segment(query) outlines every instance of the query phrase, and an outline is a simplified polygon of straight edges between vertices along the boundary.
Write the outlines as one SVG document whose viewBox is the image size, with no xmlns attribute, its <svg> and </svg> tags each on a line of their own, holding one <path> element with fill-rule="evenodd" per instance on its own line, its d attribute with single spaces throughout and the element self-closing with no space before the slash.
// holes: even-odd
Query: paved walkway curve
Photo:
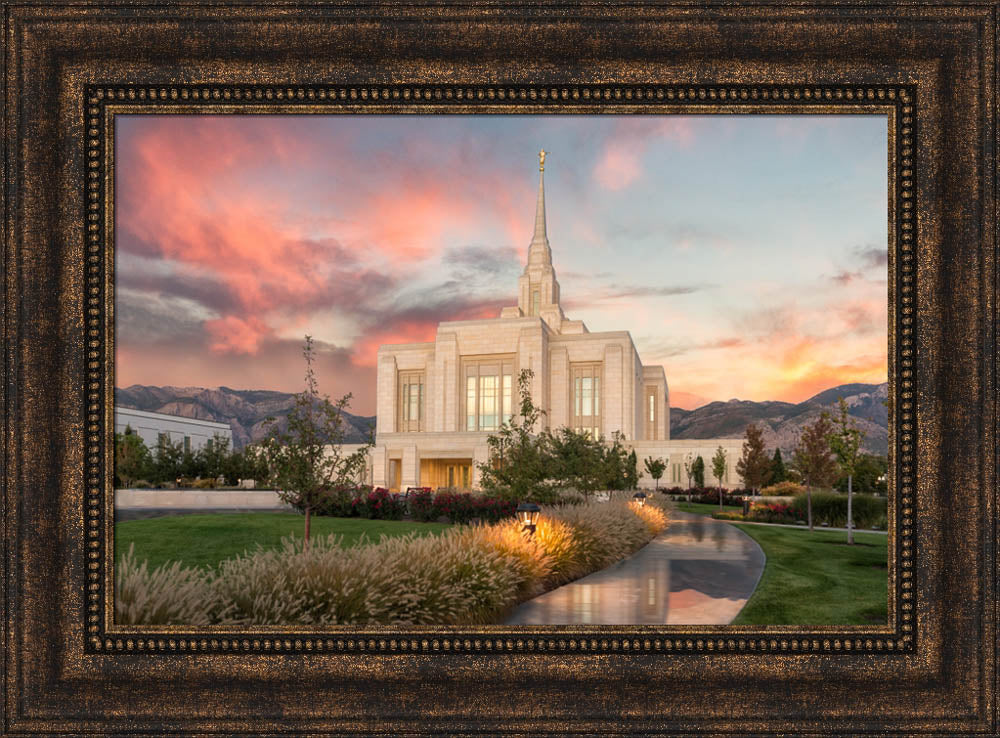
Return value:
<svg viewBox="0 0 1000 738">
<path fill-rule="evenodd" d="M 607 568 L 545 593 L 516 607 L 503 624 L 728 624 L 736 617 L 756 587 L 764 568 L 765 555 L 756 542 L 736 527 L 709 517 L 672 510 L 670 523 L 666 530 L 632 556 Z"/>
</svg>

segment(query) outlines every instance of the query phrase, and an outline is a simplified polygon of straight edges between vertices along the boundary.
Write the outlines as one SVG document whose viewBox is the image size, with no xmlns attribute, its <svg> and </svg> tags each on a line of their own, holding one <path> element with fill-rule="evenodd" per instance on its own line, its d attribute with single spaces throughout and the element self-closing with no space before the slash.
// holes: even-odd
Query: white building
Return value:
<svg viewBox="0 0 1000 738">
<path fill-rule="evenodd" d="M 660 486 L 686 486 L 685 458 L 704 458 L 707 484 L 712 484 L 711 459 L 720 445 L 727 451 L 729 463 L 723 486 L 737 486 L 736 465 L 743 439 L 670 440 L 670 391 L 663 366 L 644 366 L 628 330 L 591 332 L 582 321 L 568 319 L 560 305 L 561 295 L 547 235 L 544 184 L 544 156 L 542 152 L 534 231 L 524 271 L 518 281 L 517 304 L 504 308 L 496 319 L 440 322 L 434 342 L 380 346 L 377 361 L 377 429 L 369 468 L 373 484 L 397 490 L 412 486 L 472 488 L 478 486 L 478 464 L 488 461 L 487 437 L 513 415 L 518 401 L 517 378 L 523 368 L 533 370 L 532 400 L 546 412 L 544 421 L 551 429 L 566 426 L 610 439 L 619 430 L 636 452 L 641 472 L 646 456 L 663 459 L 668 464 Z M 652 487 L 654 482 L 646 474 L 639 484 Z"/>
<path fill-rule="evenodd" d="M 115 433 L 124 433 L 128 426 L 140 437 L 148 448 L 152 450 L 158 446 L 161 437 L 165 437 L 173 443 L 182 443 L 184 450 L 196 451 L 204 446 L 208 440 L 216 436 L 221 436 L 229 441 L 229 448 L 232 449 L 232 432 L 229 424 L 119 407 L 115 407 Z"/>
</svg>

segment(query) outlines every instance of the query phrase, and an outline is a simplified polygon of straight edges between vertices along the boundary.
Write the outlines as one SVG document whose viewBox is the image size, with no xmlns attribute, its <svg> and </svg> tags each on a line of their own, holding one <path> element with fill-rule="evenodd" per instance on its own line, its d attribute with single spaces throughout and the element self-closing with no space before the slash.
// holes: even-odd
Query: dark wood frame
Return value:
<svg viewBox="0 0 1000 738">
<path fill-rule="evenodd" d="M 979 3 L 662 5 L 467 2 L 446 6 L 422 2 L 224 5 L 210 0 L 183 5 L 62 2 L 41 5 L 4 0 L 3 497 L 4 732 L 9 734 L 202 732 L 209 733 L 633 733 L 996 734 L 998 730 L 997 321 L 997 0 Z M 585 633 L 561 627 L 339 631 L 320 634 L 277 629 L 238 632 L 126 631 L 107 618 L 109 346 L 113 303 L 106 238 L 107 117 L 117 105 L 207 108 L 245 103 L 273 108 L 328 104 L 344 109 L 651 111 L 669 106 L 720 112 L 737 102 L 777 109 L 871 105 L 894 111 L 898 175 L 889 214 L 899 241 L 890 251 L 890 387 L 894 402 L 889 628 L 605 628 Z"/>
</svg>

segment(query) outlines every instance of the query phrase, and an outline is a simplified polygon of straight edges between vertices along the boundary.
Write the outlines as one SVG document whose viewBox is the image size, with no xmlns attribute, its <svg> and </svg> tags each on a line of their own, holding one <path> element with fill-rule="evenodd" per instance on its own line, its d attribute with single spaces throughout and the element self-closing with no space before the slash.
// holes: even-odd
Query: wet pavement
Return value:
<svg viewBox="0 0 1000 738">
<path fill-rule="evenodd" d="M 673 510 L 668 528 L 633 556 L 607 568 L 543 594 L 518 606 L 503 623 L 508 624 L 727 624 L 734 619 L 755 589 L 764 567 L 765 555 L 756 542 L 734 526 L 707 517 Z"/>
</svg>

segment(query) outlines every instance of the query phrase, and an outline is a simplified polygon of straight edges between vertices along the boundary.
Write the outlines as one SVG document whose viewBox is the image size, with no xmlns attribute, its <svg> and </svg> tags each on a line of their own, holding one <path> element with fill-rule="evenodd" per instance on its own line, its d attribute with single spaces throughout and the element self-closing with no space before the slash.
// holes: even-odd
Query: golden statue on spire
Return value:
<svg viewBox="0 0 1000 738">
<path fill-rule="evenodd" d="M 543 172 L 544 168 L 545 158 L 547 153 L 543 148 L 539 153 L 539 157 L 540 171 Z"/>
</svg>

